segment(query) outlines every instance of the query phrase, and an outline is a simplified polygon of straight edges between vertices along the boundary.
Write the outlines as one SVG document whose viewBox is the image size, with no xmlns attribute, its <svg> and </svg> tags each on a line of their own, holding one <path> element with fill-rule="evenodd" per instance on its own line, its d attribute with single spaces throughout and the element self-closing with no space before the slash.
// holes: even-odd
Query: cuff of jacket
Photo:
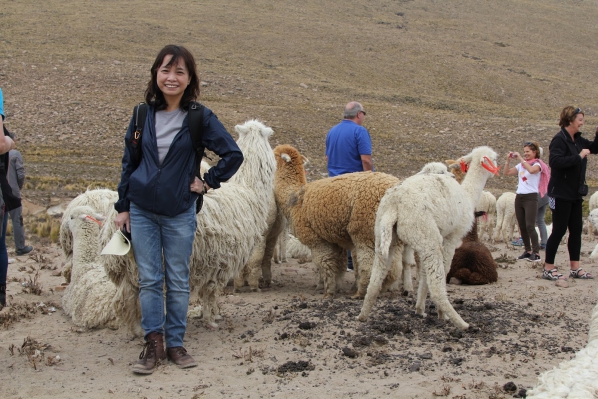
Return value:
<svg viewBox="0 0 598 399">
<path fill-rule="evenodd" d="M 115 210 L 119 213 L 125 212 L 129 212 L 130 210 L 130 202 L 128 199 L 124 198 L 117 201 L 114 205 Z"/>
</svg>

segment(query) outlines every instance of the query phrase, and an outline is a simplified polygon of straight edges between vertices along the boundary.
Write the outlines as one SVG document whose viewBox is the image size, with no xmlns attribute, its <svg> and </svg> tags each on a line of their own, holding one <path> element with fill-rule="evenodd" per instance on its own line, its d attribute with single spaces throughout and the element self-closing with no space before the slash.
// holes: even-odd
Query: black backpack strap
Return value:
<svg viewBox="0 0 598 399">
<path fill-rule="evenodd" d="M 202 144 L 202 141 L 204 129 L 203 116 L 205 107 L 200 103 L 196 102 L 192 102 L 189 107 L 188 118 L 188 123 L 192 141 L 196 154 L 196 174 L 201 180 L 200 171 L 200 164 L 203 157 L 205 149 Z"/>
<path fill-rule="evenodd" d="M 204 111 L 205 107 L 200 103 L 196 102 L 192 102 L 189 107 L 188 116 L 188 124 L 194 149 L 196 153 L 196 176 L 203 180 L 203 177 L 200 172 L 202 158 L 203 158 L 205 149 L 202 144 L 203 133 L 205 127 L 203 121 Z M 199 213 L 203 205 L 203 194 L 200 194 L 196 202 L 196 213 Z"/>
<path fill-rule="evenodd" d="M 131 145 L 134 151 L 133 156 L 135 162 L 140 163 L 142 154 L 141 149 L 141 142 L 144 125 L 146 119 L 147 113 L 147 103 L 140 103 L 134 107 L 133 118 L 134 116 L 134 131 L 132 136 L 130 140 Z"/>
</svg>

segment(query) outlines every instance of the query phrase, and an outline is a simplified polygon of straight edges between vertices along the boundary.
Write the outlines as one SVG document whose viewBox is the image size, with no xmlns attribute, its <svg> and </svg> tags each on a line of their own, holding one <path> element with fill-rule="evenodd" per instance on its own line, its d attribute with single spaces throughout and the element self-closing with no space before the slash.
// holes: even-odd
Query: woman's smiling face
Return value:
<svg viewBox="0 0 598 399">
<path fill-rule="evenodd" d="M 173 57 L 172 55 L 166 55 L 157 73 L 157 85 L 162 92 L 167 102 L 178 99 L 179 101 L 188 85 L 190 81 L 189 73 L 183 59 L 179 58 L 178 62 L 168 65 Z"/>
</svg>

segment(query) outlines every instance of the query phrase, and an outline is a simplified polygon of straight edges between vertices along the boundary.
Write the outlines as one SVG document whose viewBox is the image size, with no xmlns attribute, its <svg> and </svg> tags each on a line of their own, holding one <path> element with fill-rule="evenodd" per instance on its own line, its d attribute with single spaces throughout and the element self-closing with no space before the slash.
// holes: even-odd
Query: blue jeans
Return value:
<svg viewBox="0 0 598 399">
<path fill-rule="evenodd" d="M 157 214 L 144 210 L 131 203 L 130 212 L 132 243 L 139 274 L 139 295 L 142 315 L 141 324 L 146 337 L 153 332 L 164 334 L 167 348 L 182 346 L 185 333 L 190 292 L 189 283 L 189 262 L 192 250 L 196 226 L 195 204 L 187 210 L 176 216 L 171 217 Z M 166 306 L 164 306 L 163 287 L 166 283 Z"/>
</svg>

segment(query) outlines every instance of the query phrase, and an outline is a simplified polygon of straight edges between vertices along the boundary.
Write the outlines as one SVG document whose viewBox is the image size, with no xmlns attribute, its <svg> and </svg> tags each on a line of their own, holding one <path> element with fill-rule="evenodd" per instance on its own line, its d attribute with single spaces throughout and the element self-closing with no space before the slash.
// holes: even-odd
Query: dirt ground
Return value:
<svg viewBox="0 0 598 399">
<path fill-rule="evenodd" d="M 8 290 L 10 306 L 0 312 L 0 398 L 288 398 L 435 398 L 512 398 L 502 387 L 531 388 L 538 374 L 573 356 L 586 342 L 590 311 L 596 302 L 597 281 L 570 281 L 567 289 L 541 279 L 539 269 L 526 262 L 501 262 L 498 282 L 487 286 L 448 286 L 450 300 L 465 321 L 475 327 L 465 333 L 438 319 L 430 301 L 427 319 L 414 315 L 414 296 L 387 295 L 381 298 L 367 324 L 355 321 L 362 301 L 348 299 L 354 275 L 347 273 L 342 295 L 327 301 L 316 290 L 314 264 L 293 261 L 273 267 L 276 284 L 260 293 L 230 293 L 220 298 L 223 319 L 218 330 L 208 330 L 198 321 L 190 320 L 185 345 L 200 364 L 197 368 L 183 371 L 167 363 L 150 376 L 134 376 L 129 369 L 141 351 L 142 341 L 123 330 L 84 331 L 76 328 L 61 310 L 63 256 L 55 243 L 35 231 L 48 220 L 43 211 L 74 197 L 89 187 L 117 187 L 124 134 L 134 106 L 142 100 L 152 61 L 161 47 L 169 43 L 183 44 L 195 55 L 201 80 L 201 101 L 215 112 L 228 130 L 254 117 L 274 129 L 271 145 L 292 144 L 310 159 L 309 179 L 325 177 L 324 137 L 329 128 L 340 121 L 344 104 L 358 99 L 368 112 L 365 126 L 371 133 L 376 170 L 404 178 L 420 170 L 425 163 L 460 157 L 478 145 L 491 145 L 504 164 L 504 154 L 533 139 L 546 149 L 557 130 L 558 113 L 566 105 L 580 106 L 586 113 L 585 137 L 592 137 L 598 121 L 596 62 L 598 58 L 598 3 L 578 0 L 520 2 L 512 1 L 363 0 L 347 3 L 331 0 L 241 0 L 227 3 L 220 0 L 153 2 L 146 1 L 6 0 L 0 6 L 0 87 L 3 91 L 7 127 L 18 135 L 17 145 L 24 158 L 27 176 L 23 193 L 32 216 L 26 218 L 29 240 L 36 248 L 30 256 L 15 257 L 11 248 Z M 516 186 L 515 178 L 496 176 L 486 186 L 496 197 Z M 591 156 L 587 167 L 590 194 L 598 190 L 598 157 Z M 522 249 L 493 245 L 494 257 L 512 260 Z M 598 274 L 598 267 L 587 258 L 596 243 L 584 242 L 582 266 Z M 566 273 L 566 252 L 558 252 L 557 265 Z"/>
<path fill-rule="evenodd" d="M 64 258 L 56 244 L 40 246 L 36 250 L 28 256 L 17 257 L 9 250 L 13 263 L 9 265 L 8 301 L 10 306 L 0 312 L 1 365 L 0 382 L 3 398 L 156 398 L 263 398 L 276 397 L 377 398 L 388 397 L 413 398 L 506 398 L 534 386 L 540 373 L 571 357 L 586 344 L 589 316 L 596 301 L 596 281 L 569 280 L 566 288 L 540 278 L 540 265 L 514 260 L 522 249 L 487 243 L 498 263 L 498 283 L 482 286 L 447 285 L 449 297 L 457 312 L 473 327 L 464 332 L 439 319 L 432 303 L 428 300 L 428 318 L 414 315 L 414 295 L 383 294 L 366 323 L 356 321 L 362 301 L 348 298 L 355 276 L 347 271 L 341 294 L 333 300 L 322 300 L 322 293 L 315 290 L 316 279 L 315 266 L 311 263 L 300 264 L 294 258 L 283 264 L 273 264 L 274 285 L 258 293 L 229 291 L 219 299 L 223 317 L 217 330 L 208 329 L 197 319 L 189 319 L 185 345 L 200 365 L 183 371 L 166 361 L 150 377 L 132 374 L 131 368 L 142 349 L 142 339 L 134 337 L 123 329 L 86 330 L 75 327 L 61 309 L 64 279 L 59 275 Z M 595 244 L 584 240 L 582 263 L 587 270 L 598 272 L 598 267 L 586 257 Z M 557 264 L 565 271 L 566 252 L 562 245 L 557 256 Z M 199 302 L 193 297 L 192 306 Z"/>
</svg>

